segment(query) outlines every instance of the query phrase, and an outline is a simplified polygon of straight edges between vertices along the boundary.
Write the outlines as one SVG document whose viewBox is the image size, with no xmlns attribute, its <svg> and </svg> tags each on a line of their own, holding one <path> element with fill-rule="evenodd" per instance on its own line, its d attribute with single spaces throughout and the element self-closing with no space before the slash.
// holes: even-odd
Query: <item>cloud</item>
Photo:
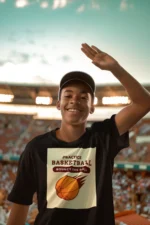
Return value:
<svg viewBox="0 0 150 225">
<path fill-rule="evenodd" d="M 5 0 L 0 0 L 0 3 L 5 3 L 7 1 Z"/>
<path fill-rule="evenodd" d="M 35 63 L 47 65 L 51 65 L 51 64 L 45 55 L 41 54 L 33 53 L 30 54 L 21 52 L 13 51 L 12 51 L 10 55 L 9 60 L 5 60 L 5 63 L 4 60 L 2 60 L 0 61 L 0 65 L 3 65 L 8 62 L 8 61 L 13 63 L 14 64 L 18 64 L 16 65 L 20 64 Z"/>
<path fill-rule="evenodd" d="M 20 54 L 20 59 L 22 63 L 25 63 L 29 61 L 30 59 L 30 55 L 26 53 L 20 53 L 19 56 Z"/>
<path fill-rule="evenodd" d="M 28 0 L 16 0 L 15 4 L 17 8 L 23 8 L 27 6 L 28 4 L 29 6 L 29 4 Z"/>
<path fill-rule="evenodd" d="M 98 10 L 100 9 L 100 4 L 98 3 L 94 0 L 92 0 L 92 8 Z"/>
<path fill-rule="evenodd" d="M 7 60 L 7 63 L 9 61 L 10 63 L 10 61 L 14 63 L 15 64 L 26 63 L 30 61 L 30 59 L 32 56 L 27 53 L 18 52 L 16 51 L 12 51 L 10 54 L 10 59 Z"/>
<path fill-rule="evenodd" d="M 68 55 L 64 55 L 60 57 L 59 56 L 58 60 L 64 62 L 70 62 L 72 60 L 70 56 Z"/>
<path fill-rule="evenodd" d="M 121 0 L 120 7 L 121 12 L 122 11 L 126 11 L 128 9 L 128 5 L 127 0 Z"/>
<path fill-rule="evenodd" d="M 58 8 L 63 8 L 68 4 L 68 0 L 53 0 L 52 10 L 53 9 L 54 10 Z"/>
<path fill-rule="evenodd" d="M 28 40 L 28 44 L 33 45 L 35 45 L 35 41 L 33 40 Z"/>
<path fill-rule="evenodd" d="M 51 65 L 47 59 L 44 55 L 41 55 L 40 58 L 40 63 L 44 64 L 45 65 Z"/>
<path fill-rule="evenodd" d="M 40 7 L 43 8 L 48 8 L 49 4 L 47 1 L 44 1 L 40 3 Z"/>
<path fill-rule="evenodd" d="M 8 63 L 8 60 L 0 60 L 0 67 L 6 65 L 4 64 Z"/>
<path fill-rule="evenodd" d="M 84 11 L 85 11 L 85 4 L 82 4 L 81 6 L 77 8 L 77 12 L 80 13 Z"/>
<path fill-rule="evenodd" d="M 45 81 L 45 80 L 42 76 L 38 75 L 37 75 L 35 76 L 34 77 L 35 81 L 39 83 L 44 83 Z"/>
<path fill-rule="evenodd" d="M 120 10 L 122 11 L 126 11 L 131 8 L 131 9 L 135 7 L 134 6 L 131 2 L 130 4 L 127 0 L 121 0 L 120 5 Z"/>
<path fill-rule="evenodd" d="M 8 39 L 8 41 L 13 42 L 17 42 L 17 38 L 14 36 L 9 36 Z"/>
<path fill-rule="evenodd" d="M 30 29 L 26 29 L 25 31 L 18 33 L 18 34 L 14 32 L 10 32 L 8 37 L 8 41 L 11 42 L 12 42 L 16 43 L 17 41 L 17 44 L 31 45 L 35 45 L 36 43 L 34 38 L 34 34 L 36 33 L 32 32 L 34 31 Z M 38 31 L 37 34 L 39 33 L 43 33 L 44 35 L 44 32 L 42 31 Z M 31 37 L 32 35 L 33 37 Z"/>
<path fill-rule="evenodd" d="M 45 65 L 50 65 L 48 61 L 44 58 L 41 58 L 41 63 Z"/>
</svg>

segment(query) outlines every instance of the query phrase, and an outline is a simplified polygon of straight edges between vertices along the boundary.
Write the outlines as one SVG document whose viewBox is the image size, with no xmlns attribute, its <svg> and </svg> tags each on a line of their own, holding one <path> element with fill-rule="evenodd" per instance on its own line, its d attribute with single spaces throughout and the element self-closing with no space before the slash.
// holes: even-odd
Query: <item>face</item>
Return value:
<svg viewBox="0 0 150 225">
<path fill-rule="evenodd" d="M 93 113 L 94 112 L 94 108 L 93 101 L 92 97 L 90 93 L 90 88 L 85 84 L 81 82 L 70 82 L 69 84 L 62 89 L 60 99 L 57 103 L 57 107 L 60 111 L 61 109 L 62 118 L 62 122 L 67 124 L 74 125 L 78 125 L 85 124 L 89 113 Z"/>
</svg>

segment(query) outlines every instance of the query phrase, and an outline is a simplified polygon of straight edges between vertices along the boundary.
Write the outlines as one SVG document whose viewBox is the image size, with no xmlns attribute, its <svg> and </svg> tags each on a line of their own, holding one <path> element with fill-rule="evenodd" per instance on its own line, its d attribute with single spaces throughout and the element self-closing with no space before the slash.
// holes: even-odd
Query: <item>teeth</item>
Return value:
<svg viewBox="0 0 150 225">
<path fill-rule="evenodd" d="M 76 112 L 80 110 L 76 109 L 68 109 L 68 111 L 72 112 Z"/>
</svg>

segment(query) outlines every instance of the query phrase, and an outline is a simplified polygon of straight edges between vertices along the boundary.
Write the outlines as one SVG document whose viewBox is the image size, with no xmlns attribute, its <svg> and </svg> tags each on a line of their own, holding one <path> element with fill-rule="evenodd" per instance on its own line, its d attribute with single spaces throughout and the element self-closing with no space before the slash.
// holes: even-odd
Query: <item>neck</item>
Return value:
<svg viewBox="0 0 150 225">
<path fill-rule="evenodd" d="M 57 138 L 66 142 L 72 142 L 79 139 L 85 132 L 86 131 L 85 124 L 75 125 L 67 125 L 62 123 L 60 129 L 56 131 L 56 136 Z"/>
</svg>

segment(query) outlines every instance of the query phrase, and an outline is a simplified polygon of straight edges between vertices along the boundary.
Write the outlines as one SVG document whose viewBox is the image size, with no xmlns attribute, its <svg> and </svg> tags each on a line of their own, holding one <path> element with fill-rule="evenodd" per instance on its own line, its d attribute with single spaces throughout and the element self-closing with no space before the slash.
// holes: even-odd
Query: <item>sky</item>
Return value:
<svg viewBox="0 0 150 225">
<path fill-rule="evenodd" d="M 86 43 L 97 46 L 98 48 L 114 57 L 120 64 L 142 84 L 150 84 L 150 0 L 59 0 L 0 0 L 0 83 L 33 85 L 58 85 L 62 76 L 69 71 L 78 70 L 86 72 L 92 75 L 97 85 L 119 84 L 119 82 L 110 72 L 101 70 L 92 64 L 90 60 L 81 52 L 81 44 Z"/>
</svg>

